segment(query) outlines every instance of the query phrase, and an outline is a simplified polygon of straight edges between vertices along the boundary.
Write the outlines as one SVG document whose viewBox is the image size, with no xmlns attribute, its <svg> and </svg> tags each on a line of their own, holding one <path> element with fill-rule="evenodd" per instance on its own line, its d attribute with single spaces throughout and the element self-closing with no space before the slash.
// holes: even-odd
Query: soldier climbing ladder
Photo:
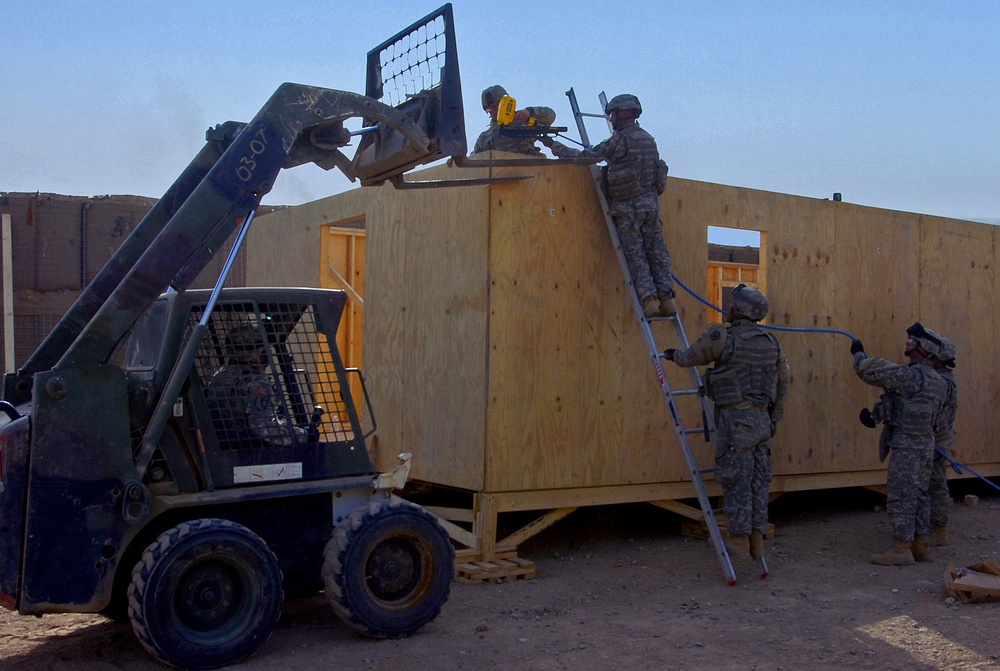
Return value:
<svg viewBox="0 0 1000 671">
<path fill-rule="evenodd" d="M 661 363 L 662 349 L 655 340 L 651 326 L 652 322 L 668 321 L 673 324 L 679 348 L 688 348 L 689 344 L 679 313 L 666 317 L 647 317 L 634 288 L 628 264 L 621 245 L 617 228 L 609 211 L 607 200 L 601 186 L 601 175 L 598 166 L 591 164 L 589 169 L 624 278 L 629 288 L 634 312 L 665 403 L 689 471 L 710 537 L 723 569 L 727 584 L 734 585 L 737 579 L 701 475 L 715 471 L 713 467 L 698 467 L 689 439 L 689 435 L 704 434 L 714 447 L 716 436 L 714 416 L 709 400 L 702 392 L 702 380 L 697 367 L 688 368 L 692 388 L 676 390 L 671 388 Z M 697 396 L 700 403 L 703 426 L 689 428 L 685 426 L 674 399 L 679 396 Z M 583 145 L 590 146 L 584 122 L 584 116 L 606 118 L 605 114 L 581 113 L 573 88 L 566 92 L 569 99 Z M 769 572 L 765 559 L 762 555 L 757 560 L 761 577 L 766 578 Z M 600 97 L 602 108 L 607 104 L 603 92 Z"/>
</svg>

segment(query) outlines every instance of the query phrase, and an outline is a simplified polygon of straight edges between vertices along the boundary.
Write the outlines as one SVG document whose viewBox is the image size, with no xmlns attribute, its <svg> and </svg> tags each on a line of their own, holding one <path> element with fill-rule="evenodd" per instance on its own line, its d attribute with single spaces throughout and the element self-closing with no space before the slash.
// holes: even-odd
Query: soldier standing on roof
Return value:
<svg viewBox="0 0 1000 671">
<path fill-rule="evenodd" d="M 482 106 L 491 119 L 489 128 L 480 134 L 474 146 L 473 153 L 477 153 L 493 150 L 543 157 L 541 150 L 535 145 L 536 138 L 506 136 L 502 134 L 497 119 L 500 101 L 508 93 L 501 85 L 493 85 L 484 90 L 481 96 Z M 512 126 L 526 126 L 536 124 L 549 127 L 554 121 L 557 114 L 550 108 L 541 106 L 533 106 L 516 111 Z"/>
<path fill-rule="evenodd" d="M 910 361 L 904 366 L 878 357 L 868 357 L 860 340 L 853 340 L 850 350 L 854 358 L 854 369 L 863 382 L 883 388 L 884 392 L 872 410 L 863 409 L 858 418 L 870 429 L 884 423 L 879 445 L 881 459 L 890 456 L 887 478 L 887 508 L 895 544 L 888 552 L 872 555 L 871 563 L 882 565 L 911 565 L 916 561 L 932 561 L 929 545 L 930 521 L 930 504 L 928 489 L 934 452 L 935 426 L 948 393 L 946 383 L 934 369 L 934 359 L 942 352 L 941 336 L 917 323 L 907 329 L 908 338 L 904 352 Z"/>
<path fill-rule="evenodd" d="M 727 547 L 731 555 L 760 557 L 765 553 L 763 540 L 768 524 L 769 485 L 772 479 L 772 466 L 769 443 L 778 422 L 782 419 L 790 381 L 790 373 L 786 358 L 776 337 L 756 324 L 768 314 L 768 299 L 758 290 L 741 284 L 733 289 L 731 306 L 726 318 L 730 325 L 711 324 L 689 349 L 665 349 L 664 357 L 682 367 L 715 364 L 704 377 L 705 393 L 714 401 L 717 432 L 714 478 L 723 488 L 728 530 Z"/>
<path fill-rule="evenodd" d="M 654 138 L 635 121 L 642 113 L 641 104 L 635 95 L 623 94 L 611 99 L 605 107 L 614 131 L 611 137 L 595 146 L 582 149 L 571 148 L 546 136 L 539 139 L 559 158 L 579 157 L 596 158 L 606 161 L 602 182 L 610 213 L 617 227 L 623 251 L 631 272 L 633 284 L 646 317 L 676 315 L 670 257 L 663 236 L 663 227 L 659 215 L 659 198 L 665 187 L 668 166 L 660 159 Z"/>
<path fill-rule="evenodd" d="M 928 491 L 931 509 L 930 515 L 931 531 L 929 542 L 932 546 L 945 546 L 949 544 L 948 534 L 946 529 L 949 517 L 950 495 L 947 479 L 948 460 L 944 455 L 949 455 L 955 440 L 955 425 L 958 403 L 958 389 L 953 373 L 956 351 L 951 341 L 941 336 L 942 347 L 934 362 L 934 369 L 947 385 L 948 393 L 935 428 L 935 444 L 944 454 L 935 451 Z"/>
</svg>

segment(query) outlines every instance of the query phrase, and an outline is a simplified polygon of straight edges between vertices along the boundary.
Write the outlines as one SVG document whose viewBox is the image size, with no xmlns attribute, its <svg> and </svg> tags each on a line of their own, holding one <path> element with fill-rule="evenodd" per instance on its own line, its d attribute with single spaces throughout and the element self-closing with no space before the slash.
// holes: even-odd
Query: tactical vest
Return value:
<svg viewBox="0 0 1000 671">
<path fill-rule="evenodd" d="M 777 393 L 779 346 L 777 339 L 755 323 L 745 320 L 738 320 L 730 328 L 728 334 L 733 346 L 731 353 L 718 361 L 715 366 L 706 373 L 705 384 L 708 395 L 719 407 L 731 406 L 746 402 L 752 405 L 764 407 L 776 399 Z"/>
<path fill-rule="evenodd" d="M 911 366 L 920 375 L 920 389 L 911 396 L 905 397 L 889 391 L 884 393 L 877 404 L 873 415 L 876 420 L 881 421 L 907 435 L 922 437 L 932 435 L 941 409 L 949 394 L 948 384 L 930 366 L 921 364 Z"/>
<path fill-rule="evenodd" d="M 658 188 L 660 167 L 659 156 L 654 138 L 637 124 L 631 123 L 617 131 L 626 150 L 625 156 L 613 161 L 609 161 L 604 174 L 605 193 L 612 200 L 624 200 L 642 195 L 647 191 Z M 666 167 L 663 163 L 663 180 L 665 184 Z"/>
</svg>

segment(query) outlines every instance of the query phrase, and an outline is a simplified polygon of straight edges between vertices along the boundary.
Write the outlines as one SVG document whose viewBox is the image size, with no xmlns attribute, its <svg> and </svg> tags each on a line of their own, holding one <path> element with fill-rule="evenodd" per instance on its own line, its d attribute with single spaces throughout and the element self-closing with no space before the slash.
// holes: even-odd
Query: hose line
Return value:
<svg viewBox="0 0 1000 671">
<path fill-rule="evenodd" d="M 852 340 L 856 339 L 854 335 L 846 331 L 835 329 L 796 327 L 785 327 L 766 324 L 758 324 L 761 328 L 779 331 L 809 333 L 828 333 L 846 336 Z M 1000 490 L 999 486 L 967 465 L 955 460 L 936 444 L 935 449 L 948 461 L 956 473 L 961 474 L 966 471 L 974 475 L 995 489 Z M 695 292 L 674 274 L 670 273 L 673 280 L 694 298 L 706 306 L 724 315 L 725 310 L 713 304 Z"/>
</svg>

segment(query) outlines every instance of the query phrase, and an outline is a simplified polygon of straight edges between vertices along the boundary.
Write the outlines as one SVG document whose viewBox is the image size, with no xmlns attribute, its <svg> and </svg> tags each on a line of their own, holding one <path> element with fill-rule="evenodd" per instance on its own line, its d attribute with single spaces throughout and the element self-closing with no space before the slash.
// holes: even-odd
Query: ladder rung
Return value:
<svg viewBox="0 0 1000 671">
<path fill-rule="evenodd" d="M 700 389 L 684 389 L 680 390 L 672 391 L 673 395 L 678 396 L 700 395 Z"/>
<path fill-rule="evenodd" d="M 714 473 L 715 469 L 714 467 L 702 467 L 697 469 L 698 474 L 703 474 Z"/>
<path fill-rule="evenodd" d="M 684 430 L 684 435 L 699 435 L 705 433 L 705 427 L 695 427 L 693 428 L 689 428 Z"/>
</svg>

